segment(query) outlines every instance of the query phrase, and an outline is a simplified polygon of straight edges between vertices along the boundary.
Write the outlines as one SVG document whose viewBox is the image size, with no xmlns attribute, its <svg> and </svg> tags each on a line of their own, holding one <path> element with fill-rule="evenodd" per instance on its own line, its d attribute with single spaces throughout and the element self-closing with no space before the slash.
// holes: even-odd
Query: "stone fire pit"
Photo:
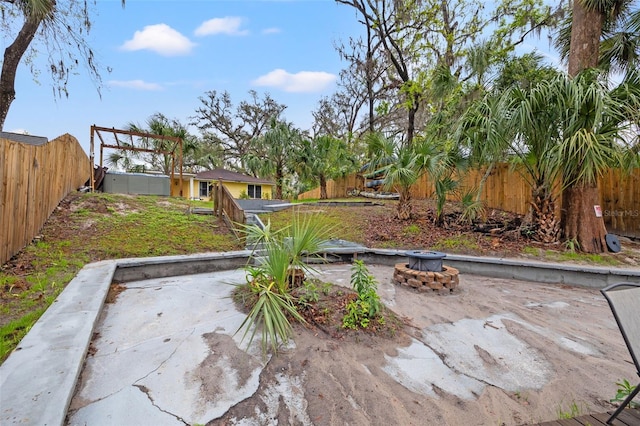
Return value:
<svg viewBox="0 0 640 426">
<path fill-rule="evenodd" d="M 459 271 L 449 266 L 442 265 L 442 259 L 447 255 L 443 253 L 430 251 L 409 251 L 406 253 L 410 263 L 399 263 L 395 265 L 393 280 L 394 284 L 408 286 L 422 292 L 426 292 L 430 291 L 445 294 L 453 292 L 459 286 Z"/>
</svg>

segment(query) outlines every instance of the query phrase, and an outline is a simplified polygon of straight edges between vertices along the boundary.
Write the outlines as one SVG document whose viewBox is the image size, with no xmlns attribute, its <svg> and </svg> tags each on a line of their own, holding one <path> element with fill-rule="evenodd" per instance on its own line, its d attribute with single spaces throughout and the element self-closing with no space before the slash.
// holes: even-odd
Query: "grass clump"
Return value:
<svg viewBox="0 0 640 426">
<path fill-rule="evenodd" d="M 476 241 L 467 235 L 462 234 L 456 236 L 443 238 L 436 242 L 433 249 L 444 251 L 475 251 L 480 250 L 480 247 Z"/>
</svg>

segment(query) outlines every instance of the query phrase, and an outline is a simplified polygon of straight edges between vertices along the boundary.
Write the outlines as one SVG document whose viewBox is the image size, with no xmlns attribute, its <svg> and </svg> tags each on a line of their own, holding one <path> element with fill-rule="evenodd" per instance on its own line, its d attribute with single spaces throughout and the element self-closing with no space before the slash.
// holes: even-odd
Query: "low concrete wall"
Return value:
<svg viewBox="0 0 640 426">
<path fill-rule="evenodd" d="M 274 206 L 278 205 L 287 204 L 287 201 L 283 200 L 274 200 L 252 199 L 236 199 L 236 201 L 244 211 L 262 211 L 269 210 L 268 206 Z"/>
<path fill-rule="evenodd" d="M 627 282 L 640 283 L 640 270 L 600 267 L 592 267 L 584 265 L 553 263 L 515 259 L 509 259 L 455 255 L 447 255 L 443 263 L 451 266 L 463 273 L 500 278 L 539 282 L 542 283 L 572 285 L 600 289 L 617 282 Z M 369 263 L 391 266 L 401 262 L 408 262 L 405 251 L 368 249 L 357 257 Z"/>
</svg>

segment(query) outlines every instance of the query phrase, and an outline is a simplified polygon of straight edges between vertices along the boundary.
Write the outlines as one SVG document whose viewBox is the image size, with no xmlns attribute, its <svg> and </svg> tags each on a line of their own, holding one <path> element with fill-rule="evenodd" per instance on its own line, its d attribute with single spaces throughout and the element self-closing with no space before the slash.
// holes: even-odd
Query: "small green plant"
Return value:
<svg viewBox="0 0 640 426">
<path fill-rule="evenodd" d="M 303 283 L 303 288 L 298 298 L 299 303 L 304 305 L 317 302 L 319 299 L 319 290 L 317 286 L 313 281 L 309 280 L 305 280 Z"/>
<path fill-rule="evenodd" d="M 572 238 L 574 239 L 569 239 L 565 241 L 564 246 L 565 244 L 565 250 L 571 253 L 574 253 L 580 250 L 580 245 L 576 238 Z"/>
<path fill-rule="evenodd" d="M 466 250 L 477 250 L 480 248 L 477 242 L 468 236 L 466 235 L 462 234 L 460 235 L 441 239 L 433 246 L 437 250 L 445 251 Z"/>
<path fill-rule="evenodd" d="M 376 291 L 377 285 L 375 278 L 369 272 L 366 266 L 362 260 L 354 260 L 350 282 L 353 288 L 358 294 L 357 298 L 351 301 L 346 305 L 347 313 L 343 319 L 343 328 L 349 328 L 356 329 L 359 327 L 364 328 L 368 327 L 371 319 L 377 316 L 381 309 L 381 304 L 379 296 Z"/>
<path fill-rule="evenodd" d="M 462 209 L 462 213 L 459 219 L 460 223 L 466 223 L 470 224 L 486 215 L 486 211 L 484 202 L 478 199 L 478 188 L 473 188 L 464 192 L 461 197 Z"/>
<path fill-rule="evenodd" d="M 617 392 L 615 398 L 611 399 L 610 402 L 620 404 L 635 390 L 636 386 L 630 384 L 630 383 L 627 379 L 623 379 L 615 384 L 618 386 Z M 631 408 L 640 408 L 640 404 L 631 400 L 628 405 L 630 409 Z"/>
<path fill-rule="evenodd" d="M 246 327 L 243 337 L 243 341 L 251 330 L 251 335 L 249 339 L 249 345 L 260 327 L 261 332 L 263 353 L 265 353 L 269 342 L 275 354 L 280 343 L 287 343 L 292 334 L 292 327 L 287 317 L 288 314 L 297 321 L 304 323 L 304 319 L 298 312 L 295 304 L 289 293 L 282 293 L 278 291 L 279 288 L 274 281 L 269 281 L 265 275 L 257 274 L 248 285 L 257 296 L 256 302 L 239 328 L 238 331 Z M 259 325 L 254 327 L 250 325 Z"/>
<path fill-rule="evenodd" d="M 370 321 L 369 312 L 371 308 L 368 303 L 358 298 L 350 302 L 346 306 L 347 314 L 343 318 L 343 328 L 357 329 L 360 328 L 367 328 Z"/>
<path fill-rule="evenodd" d="M 244 190 L 243 189 L 240 193 L 238 198 L 241 199 L 248 199 L 250 198 L 246 191 Z"/>
<path fill-rule="evenodd" d="M 557 416 L 558 414 L 558 419 L 571 419 L 580 416 L 581 412 L 581 410 L 577 403 L 574 400 L 570 405 L 568 411 L 564 411 L 561 405 L 558 407 Z"/>
<path fill-rule="evenodd" d="M 421 231 L 420 227 L 416 224 L 413 224 L 408 226 L 403 229 L 403 233 L 406 235 L 411 236 L 419 235 Z"/>
</svg>

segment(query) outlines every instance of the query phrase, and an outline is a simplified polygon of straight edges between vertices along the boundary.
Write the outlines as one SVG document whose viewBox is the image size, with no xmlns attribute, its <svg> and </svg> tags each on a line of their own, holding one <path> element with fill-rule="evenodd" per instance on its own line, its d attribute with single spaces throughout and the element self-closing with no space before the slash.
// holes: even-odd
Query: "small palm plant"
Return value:
<svg viewBox="0 0 640 426">
<path fill-rule="evenodd" d="M 243 340 L 249 335 L 249 346 L 260 328 L 263 353 L 270 347 L 275 354 L 279 345 L 287 343 L 293 334 L 290 319 L 304 323 L 304 318 L 298 313 L 296 298 L 291 294 L 292 286 L 298 281 L 296 278 L 314 270 L 304 261 L 308 258 L 316 257 L 328 239 L 331 229 L 312 216 L 307 215 L 303 217 L 297 213 L 293 216 L 291 226 L 273 232 L 270 222 L 262 229 L 254 225 L 243 227 L 248 240 L 255 242 L 254 253 L 255 265 L 247 265 L 247 285 L 255 297 L 255 301 L 247 317 L 240 326 L 237 332 L 244 328 Z M 260 253 L 263 257 L 257 258 L 256 253 Z"/>
</svg>

